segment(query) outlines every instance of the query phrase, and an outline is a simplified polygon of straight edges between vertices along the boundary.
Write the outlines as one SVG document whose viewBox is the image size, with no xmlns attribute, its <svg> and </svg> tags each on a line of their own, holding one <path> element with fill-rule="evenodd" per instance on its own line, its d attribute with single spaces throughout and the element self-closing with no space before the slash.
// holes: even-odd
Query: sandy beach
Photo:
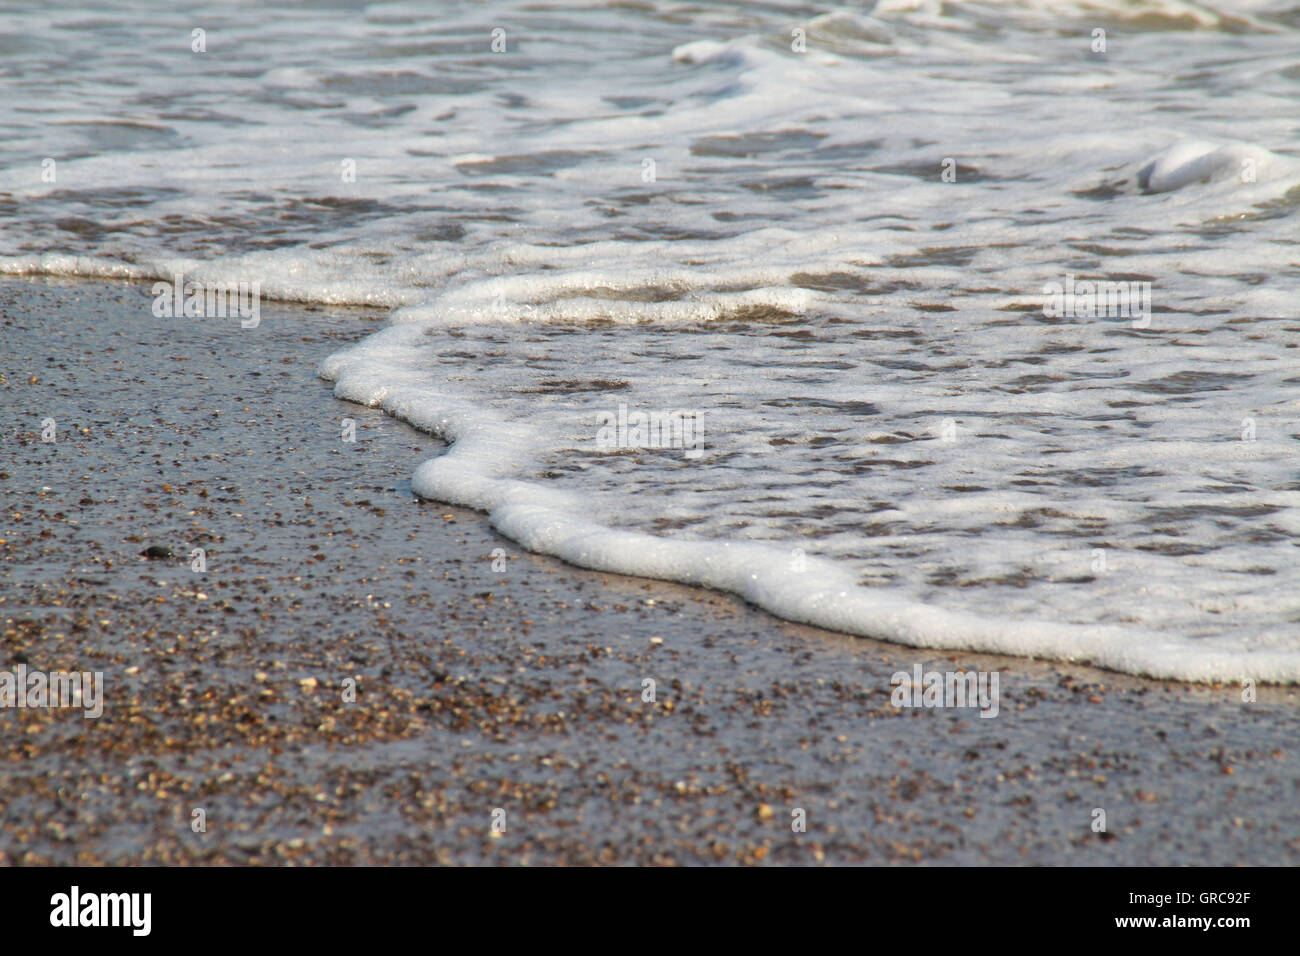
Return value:
<svg viewBox="0 0 1300 956">
<path fill-rule="evenodd" d="M 1260 687 L 1250 703 L 1239 688 L 1156 682 L 1079 666 L 975 655 L 942 655 L 785 624 L 726 595 L 584 571 L 520 551 L 475 513 L 415 498 L 409 474 L 443 446 L 378 411 L 339 402 L 314 372 L 322 357 L 380 326 L 382 313 L 264 303 L 257 329 L 220 319 L 155 319 L 145 284 L 9 280 L 0 283 L 3 415 L 0 668 L 104 672 L 104 716 L 91 720 L 72 710 L 0 709 L 0 864 L 842 864 L 1248 865 L 1300 863 L 1300 697 L 1294 687 Z M 891 702 L 891 674 L 922 668 L 999 673 L 1000 711 L 992 720 L 969 708 L 896 708 Z M 1094 809 L 1106 811 L 1106 832 L 1093 832 Z M 191 570 L 194 548 L 202 548 L 207 571 Z M 44 420 L 55 420 L 55 441 L 41 440 Z M 341 438 L 346 418 L 355 419 L 355 442 Z M 504 810 L 504 832 L 493 833 L 494 810 Z"/>
</svg>

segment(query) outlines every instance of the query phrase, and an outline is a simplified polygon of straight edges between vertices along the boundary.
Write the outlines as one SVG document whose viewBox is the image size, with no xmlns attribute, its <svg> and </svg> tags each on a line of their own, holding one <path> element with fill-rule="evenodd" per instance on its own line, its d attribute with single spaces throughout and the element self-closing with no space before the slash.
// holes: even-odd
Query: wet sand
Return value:
<svg viewBox="0 0 1300 956">
<path fill-rule="evenodd" d="M 381 314 L 262 303 L 261 325 L 244 331 L 234 319 L 154 319 L 147 285 L 0 280 L 0 366 L 5 452 L 0 462 L 0 669 L 104 671 L 105 714 L 92 721 L 71 710 L 0 709 L 0 864 L 722 864 L 1294 864 L 1300 861 L 1300 693 L 1266 686 L 1247 704 L 1238 686 L 1206 687 L 1144 680 L 1078 666 L 965 654 L 938 655 L 783 623 L 726 595 L 585 571 L 522 552 L 474 513 L 414 498 L 408 476 L 440 443 L 374 411 L 339 402 L 313 372 L 321 357 L 377 327 Z M 890 702 L 890 675 L 921 662 L 926 670 L 999 671 L 1001 712 L 991 720 L 963 708 L 897 709 Z M 207 572 L 190 570 L 192 548 L 205 549 Z M 342 441 L 342 419 L 356 419 L 356 442 Z M 1092 832 L 1095 807 L 1106 810 L 1107 833 Z M 56 420 L 56 442 L 41 441 L 43 419 Z M 806 833 L 791 832 L 793 810 L 806 811 Z M 505 810 L 505 833 L 492 834 L 493 810 Z M 644 679 L 656 681 L 654 703 L 642 700 Z M 355 681 L 355 702 L 344 701 L 344 680 Z"/>
</svg>

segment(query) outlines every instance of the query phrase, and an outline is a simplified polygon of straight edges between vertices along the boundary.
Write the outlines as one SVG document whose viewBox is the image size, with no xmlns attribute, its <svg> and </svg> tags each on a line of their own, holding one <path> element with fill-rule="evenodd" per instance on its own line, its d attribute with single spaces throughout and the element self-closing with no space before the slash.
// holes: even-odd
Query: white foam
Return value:
<svg viewBox="0 0 1300 956">
<path fill-rule="evenodd" d="M 321 366 L 321 375 L 336 380 L 335 393 L 341 398 L 379 405 L 391 414 L 451 441 L 448 452 L 418 467 L 412 485 L 419 495 L 486 511 L 497 530 L 530 551 L 553 555 L 579 567 L 678 582 L 730 592 L 785 619 L 922 648 L 962 649 L 1080 662 L 1158 678 L 1209 681 L 1250 677 L 1260 681 L 1293 682 L 1300 680 L 1300 653 L 1291 648 L 1244 653 L 1234 641 L 1194 640 L 1136 628 L 1073 625 L 957 612 L 910 600 L 888 590 L 859 586 L 853 574 L 834 562 L 811 557 L 793 571 L 789 552 L 768 546 L 679 540 L 612 528 L 584 520 L 582 504 L 539 485 L 510 477 L 530 459 L 535 443 L 527 429 L 506 424 L 425 386 L 394 387 L 392 370 L 382 360 L 382 350 L 397 348 L 418 329 L 397 328 L 379 334 L 362 347 L 334 355 Z M 1014 501 L 994 501 L 1005 510 L 1014 511 Z"/>
</svg>

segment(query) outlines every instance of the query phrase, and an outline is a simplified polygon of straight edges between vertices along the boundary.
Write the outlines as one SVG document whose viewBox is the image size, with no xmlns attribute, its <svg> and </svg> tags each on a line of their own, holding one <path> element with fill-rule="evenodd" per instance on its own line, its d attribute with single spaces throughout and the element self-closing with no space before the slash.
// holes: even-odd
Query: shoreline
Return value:
<svg viewBox="0 0 1300 956">
<path fill-rule="evenodd" d="M 443 445 L 376 410 L 338 401 L 314 372 L 322 357 L 380 326 L 373 311 L 265 302 L 257 329 L 219 320 L 153 318 L 148 284 L 0 277 L 7 431 L 1 665 L 105 672 L 105 716 L 93 722 L 63 711 L 0 710 L 5 740 L 0 863 L 586 863 L 1283 864 L 1300 862 L 1300 755 L 1290 734 L 1300 702 L 1296 687 L 1261 685 L 1248 705 L 1237 688 L 1150 680 L 1073 664 L 908 648 L 787 623 L 722 593 L 580 569 L 524 551 L 492 530 L 483 514 L 414 498 L 410 474 Z M 892 707 L 890 674 L 922 668 L 999 673 L 1001 713 L 990 720 L 969 709 Z M 1091 831 L 1092 809 L 1107 809 L 1108 833 Z M 491 836 L 493 809 L 506 809 L 507 832 Z M 187 555 L 202 546 L 208 570 L 191 572 Z M 55 418 L 59 440 L 40 441 L 43 419 Z M 792 810 L 806 811 L 807 832 L 791 832 Z M 351 417 L 357 442 L 341 441 L 340 421 Z M 643 680 L 656 680 L 656 702 L 642 701 Z M 343 680 L 355 680 L 356 702 L 340 699 Z M 193 810 L 204 809 L 206 832 L 192 831 Z M 173 552 L 171 559 L 141 557 L 152 546 Z M 505 573 L 492 569 L 496 548 L 504 550 Z"/>
</svg>

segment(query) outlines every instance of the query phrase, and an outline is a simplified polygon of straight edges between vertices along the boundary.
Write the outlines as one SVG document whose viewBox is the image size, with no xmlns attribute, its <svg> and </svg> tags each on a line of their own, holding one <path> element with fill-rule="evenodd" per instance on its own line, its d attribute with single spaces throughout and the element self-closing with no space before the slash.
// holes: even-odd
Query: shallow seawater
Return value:
<svg viewBox="0 0 1300 956">
<path fill-rule="evenodd" d="M 455 441 L 449 454 L 412 470 L 422 494 L 483 509 L 519 543 L 585 565 L 730 589 L 784 617 L 914 644 L 1082 659 L 1129 672 L 1194 679 L 1300 681 L 1300 229 L 1300 151 L 1296 115 L 1300 5 L 1284 0 L 1197 5 L 1149 0 L 886 3 L 814 15 L 797 4 L 439 4 L 405 3 L 204 7 L 124 5 L 122 15 L 22 4 L 8 14 L 0 64 L 11 95 L 0 107 L 0 269 L 11 272 L 259 282 L 263 297 L 392 307 L 391 327 L 322 364 L 341 397 L 373 404 Z"/>
</svg>

